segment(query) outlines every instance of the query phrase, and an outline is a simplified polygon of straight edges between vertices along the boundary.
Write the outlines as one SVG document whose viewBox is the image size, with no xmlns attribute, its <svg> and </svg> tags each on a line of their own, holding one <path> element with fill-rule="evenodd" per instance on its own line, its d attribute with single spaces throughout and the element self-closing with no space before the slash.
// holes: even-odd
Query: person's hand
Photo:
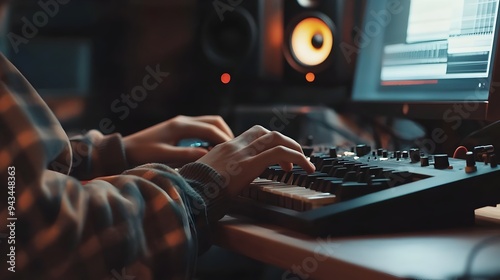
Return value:
<svg viewBox="0 0 500 280">
<path fill-rule="evenodd" d="M 180 147 L 176 146 L 180 140 L 188 138 L 197 138 L 211 143 L 215 145 L 221 143 L 231 140 L 234 136 L 230 128 L 220 116 L 200 116 L 196 117 L 178 116 L 126 137 L 124 139 L 125 148 L 127 159 L 130 165 L 135 166 L 147 163 L 163 163 L 175 167 L 194 161 L 205 155 L 208 151 L 202 148 L 186 147 Z"/>
<path fill-rule="evenodd" d="M 279 164 L 285 171 L 291 171 L 294 163 L 299 165 L 308 172 L 314 172 L 315 168 L 313 164 L 306 158 L 299 144 L 290 138 L 276 131 L 270 131 L 260 126 L 254 126 L 239 136 L 230 141 L 220 144 L 215 147 L 207 154 L 200 158 L 197 162 L 203 163 L 211 167 L 225 178 L 225 187 L 229 187 L 229 195 L 233 196 L 237 194 L 257 177 L 269 166 L 275 164 Z"/>
</svg>

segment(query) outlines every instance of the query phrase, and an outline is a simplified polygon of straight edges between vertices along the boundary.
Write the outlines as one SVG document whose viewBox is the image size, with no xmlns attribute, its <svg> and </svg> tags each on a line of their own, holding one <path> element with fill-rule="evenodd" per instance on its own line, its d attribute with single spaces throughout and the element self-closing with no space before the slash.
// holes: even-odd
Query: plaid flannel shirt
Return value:
<svg viewBox="0 0 500 280">
<path fill-rule="evenodd" d="M 8 60 L 0 54 L 0 183 L 2 191 L 0 195 L 0 279 L 187 279 L 192 277 L 196 258 L 198 240 L 207 237 L 201 233 L 212 222 L 223 216 L 225 196 L 222 177 L 208 166 L 196 163 L 188 164 L 178 172 L 162 164 L 148 164 L 128 170 L 121 136 L 117 134 L 105 136 L 96 131 L 69 140 L 58 121 L 34 89 Z M 206 193 L 205 186 L 211 183 L 216 184 L 221 190 L 215 198 Z M 8 256 L 11 246 L 15 246 L 15 272 L 10 271 L 12 256 Z M 8 197 L 8 181 L 15 181 L 14 199 Z M 80 180 L 94 179 L 83 184 Z M 15 170 L 15 175 L 9 174 L 8 170 Z M 6 238 L 14 232 L 14 238 Z M 18 220 L 7 220 L 13 216 Z"/>
</svg>

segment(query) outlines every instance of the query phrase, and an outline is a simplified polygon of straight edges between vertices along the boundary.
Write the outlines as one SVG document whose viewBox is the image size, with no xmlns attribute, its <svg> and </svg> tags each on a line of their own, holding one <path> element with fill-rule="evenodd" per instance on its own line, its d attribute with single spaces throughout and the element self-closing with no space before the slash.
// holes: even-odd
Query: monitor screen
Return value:
<svg viewBox="0 0 500 280">
<path fill-rule="evenodd" d="M 34 38 L 27 44 L 18 52 L 12 51 L 9 55 L 9 59 L 30 82 L 42 97 L 87 97 L 91 89 L 91 72 L 92 64 L 91 43 L 89 40 L 77 38 Z"/>
<path fill-rule="evenodd" d="M 362 29 L 358 29 L 357 39 L 359 54 L 352 100 L 366 108 L 368 112 L 403 115 L 418 118 L 447 118 L 458 113 L 462 118 L 481 119 L 496 119 L 500 113 L 491 111 L 494 92 L 494 82 L 498 35 L 498 22 L 499 0 L 378 0 L 367 2 Z"/>
</svg>

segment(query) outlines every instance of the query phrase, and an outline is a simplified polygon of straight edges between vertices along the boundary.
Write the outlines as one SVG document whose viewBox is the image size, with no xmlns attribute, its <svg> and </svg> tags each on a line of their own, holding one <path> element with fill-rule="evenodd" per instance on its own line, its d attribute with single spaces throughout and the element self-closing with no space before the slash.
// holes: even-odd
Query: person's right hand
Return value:
<svg viewBox="0 0 500 280">
<path fill-rule="evenodd" d="M 304 155 L 300 145 L 295 141 L 276 131 L 270 131 L 260 126 L 254 126 L 239 136 L 227 142 L 217 145 L 207 154 L 196 161 L 210 166 L 225 178 L 226 187 L 228 187 L 229 195 L 234 196 L 240 193 L 243 188 L 247 186 L 269 166 L 275 164 L 279 164 L 284 170 L 291 171 L 293 164 L 297 164 L 308 172 L 314 173 L 315 167 Z"/>
</svg>

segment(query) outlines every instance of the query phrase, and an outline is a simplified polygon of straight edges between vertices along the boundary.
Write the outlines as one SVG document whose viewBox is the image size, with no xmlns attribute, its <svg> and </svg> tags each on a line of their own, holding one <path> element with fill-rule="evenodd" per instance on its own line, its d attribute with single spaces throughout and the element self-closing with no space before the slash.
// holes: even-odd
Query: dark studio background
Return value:
<svg viewBox="0 0 500 280">
<path fill-rule="evenodd" d="M 67 4 L 59 4 L 57 13 L 48 17 L 47 24 L 38 27 L 34 36 L 25 43 L 19 43 L 14 47 L 11 39 L 4 39 L 4 52 L 27 77 L 55 112 L 67 130 L 76 133 L 101 126 L 100 122 L 105 118 L 111 121 L 106 132 L 118 131 L 125 135 L 177 115 L 222 114 L 229 123 L 232 119 L 232 108 L 239 104 L 266 105 L 272 104 L 329 105 L 345 101 L 354 64 L 342 68 L 338 85 L 331 82 L 336 70 L 326 70 L 323 78 L 318 75 L 318 83 L 315 89 L 299 81 L 303 75 L 293 76 L 282 54 L 281 43 L 274 43 L 272 60 L 257 57 L 269 40 L 282 40 L 284 29 L 265 39 L 259 38 L 258 34 L 262 27 L 257 14 L 258 3 L 267 1 L 242 0 L 240 6 L 252 16 L 258 28 L 252 33 L 245 29 L 245 23 L 241 23 L 238 12 L 226 11 L 222 22 L 217 16 L 213 1 L 189 0 L 102 1 L 86 0 L 69 0 Z M 111 109 L 113 102 L 123 105 L 121 94 L 129 95 L 134 87 L 142 84 L 148 66 L 154 69 L 158 66 L 162 72 L 169 72 L 169 76 L 154 89 L 147 92 L 147 97 L 134 108 L 129 108 L 130 114 Z M 13 1 L 10 6 L 7 33 L 23 36 L 26 20 L 33 24 L 37 13 L 44 12 L 37 1 Z M 284 6 L 290 11 L 281 16 L 281 20 L 289 20 L 302 11 L 293 0 Z M 208 58 L 203 48 L 213 49 L 226 59 L 222 62 Z M 230 85 L 221 85 L 219 76 L 224 70 L 234 74 Z M 332 11 L 334 19 L 344 11 L 335 8 L 336 1 L 324 1 Z M 276 69 L 262 72 L 264 62 Z M 217 33 L 219 28 L 226 29 L 222 34 Z"/>
<path fill-rule="evenodd" d="M 199 89 L 190 85 L 196 84 L 193 69 L 196 69 L 192 54 L 193 40 L 195 29 L 195 1 L 112 1 L 91 1 L 71 0 L 66 4 L 59 6 L 59 12 L 48 19 L 48 24 L 38 29 L 38 33 L 25 44 L 20 44 L 17 54 L 7 40 L 7 54 L 14 63 L 27 77 L 56 112 L 67 129 L 76 131 L 93 128 L 98 128 L 103 118 L 109 118 L 116 127 L 115 130 L 127 134 L 179 114 L 192 114 L 196 107 L 204 108 L 194 97 Z M 149 73 L 144 69 L 148 66 L 155 70 L 158 64 L 161 71 L 171 73 L 155 88 L 147 92 L 147 96 L 143 101 L 137 102 L 136 108 L 130 108 L 130 114 L 111 109 L 113 102 L 121 99 L 122 94 L 131 94 L 131 90 L 142 83 L 143 77 Z M 42 10 L 36 1 L 15 1 L 11 6 L 9 23 L 11 32 L 21 35 L 25 17 L 32 22 L 33 15 Z M 83 89 L 75 90 L 75 82 L 67 82 L 68 77 L 78 76 L 79 83 L 87 86 Z M 216 113 L 215 108 L 207 108 L 198 113 Z M 78 63 L 85 64 L 84 70 L 79 69 Z M 85 50 L 81 56 L 81 49 Z"/>
<path fill-rule="evenodd" d="M 4 52 L 27 77 L 55 112 L 69 133 L 81 133 L 93 128 L 101 129 L 104 133 L 119 132 L 126 135 L 180 114 L 190 115 L 221 114 L 237 133 L 254 123 L 267 124 L 273 117 L 272 108 L 277 106 L 308 105 L 332 108 L 353 122 L 369 127 L 368 133 L 377 130 L 393 138 L 399 131 L 392 131 L 393 118 L 383 118 L 376 124 L 372 116 L 363 116 L 363 112 L 343 111 L 345 102 L 349 100 L 356 59 L 354 54 L 348 62 L 338 49 L 339 42 L 351 42 L 356 34 L 353 30 L 353 26 L 361 26 L 360 20 L 364 1 L 310 1 L 320 3 L 314 8 L 303 8 L 294 0 L 246 0 L 229 2 L 220 0 L 219 3 L 238 3 L 233 10 L 224 12 L 224 21 L 218 17 L 213 0 L 145 0 L 141 1 L 89 0 L 68 0 L 66 4 L 59 4 L 58 9 L 27 43 L 19 43 L 17 52 L 8 38 L 2 42 Z M 286 60 L 283 42 L 289 25 L 298 18 L 319 12 L 330 18 L 334 25 L 336 41 L 327 68 L 309 69 L 317 74 L 315 84 L 305 83 L 304 72 L 293 68 Z M 465 120 L 458 131 L 440 120 L 417 120 L 429 134 L 437 127 L 444 129 L 449 137 L 448 141 L 440 144 L 436 151 L 450 154 L 465 136 L 488 123 Z M 17 1 L 11 2 L 6 33 L 22 36 L 26 20 L 33 23 L 34 17 L 43 10 L 37 1 Z M 142 85 L 143 78 L 148 74 L 147 67 L 170 73 L 156 88 L 147 91 L 147 96 L 134 107 L 127 106 L 127 113 L 112 108 L 113 103 L 123 106 L 122 95 L 130 95 L 133 88 Z M 258 119 L 254 109 L 243 122 L 235 115 L 239 107 L 270 108 Z M 264 2 L 273 20 L 263 21 L 259 9 Z M 225 72 L 232 73 L 231 84 L 223 85 L 220 81 L 220 75 Z M 247 13 L 253 21 L 256 29 L 250 30 L 241 16 Z"/>
</svg>

